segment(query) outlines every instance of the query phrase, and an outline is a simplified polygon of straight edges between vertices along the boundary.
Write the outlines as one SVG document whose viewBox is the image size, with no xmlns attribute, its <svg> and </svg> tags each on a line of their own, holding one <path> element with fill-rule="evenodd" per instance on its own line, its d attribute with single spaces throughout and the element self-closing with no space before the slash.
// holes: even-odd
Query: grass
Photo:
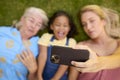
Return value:
<svg viewBox="0 0 120 80">
<path fill-rule="evenodd" d="M 83 31 L 78 22 L 77 17 L 77 13 L 81 7 L 83 7 L 85 5 L 91 4 L 95 4 L 103 6 L 117 10 L 119 13 L 120 11 L 120 7 L 119 9 L 120 4 L 120 0 L 0 0 L 0 23 L 1 27 L 3 25 L 11 25 L 13 20 L 19 20 L 19 19 L 23 12 L 25 8 L 32 6 L 39 7 L 43 9 L 47 12 L 48 16 L 50 16 L 57 10 L 64 10 L 71 14 L 73 17 L 79 31 L 79 34 L 75 36 L 75 38 L 77 41 L 81 41 L 87 39 L 88 39 L 88 38 Z M 39 35 L 40 35 L 45 32 L 47 31 L 45 30 L 39 33 Z"/>
</svg>

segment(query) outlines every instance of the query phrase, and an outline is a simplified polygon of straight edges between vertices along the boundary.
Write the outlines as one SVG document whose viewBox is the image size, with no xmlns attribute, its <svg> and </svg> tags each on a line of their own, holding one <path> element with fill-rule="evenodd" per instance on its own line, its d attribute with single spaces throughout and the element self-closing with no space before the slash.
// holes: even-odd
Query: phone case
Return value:
<svg viewBox="0 0 120 80">
<path fill-rule="evenodd" d="M 68 65 L 72 65 L 71 62 L 72 61 L 84 62 L 89 59 L 89 51 L 84 49 L 74 49 L 66 47 L 56 46 L 52 46 L 51 51 L 51 55 L 50 59 L 52 63 L 59 64 Z"/>
</svg>

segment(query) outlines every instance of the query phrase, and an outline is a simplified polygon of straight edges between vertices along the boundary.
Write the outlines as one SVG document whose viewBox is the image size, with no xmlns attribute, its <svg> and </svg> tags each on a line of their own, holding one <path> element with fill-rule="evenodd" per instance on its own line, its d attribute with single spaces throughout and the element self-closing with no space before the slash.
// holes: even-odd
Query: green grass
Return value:
<svg viewBox="0 0 120 80">
<path fill-rule="evenodd" d="M 88 38 L 84 33 L 78 22 L 77 17 L 77 13 L 81 7 L 83 7 L 85 5 L 91 4 L 95 4 L 103 6 L 117 10 L 119 13 L 120 11 L 120 0 L 0 0 L 0 26 L 5 25 L 11 25 L 13 20 L 19 20 L 19 19 L 23 12 L 25 8 L 32 6 L 39 7 L 43 9 L 47 12 L 48 16 L 50 16 L 57 10 L 64 10 L 71 14 L 73 17 L 79 31 L 79 34 L 75 36 L 75 38 L 77 41 L 81 41 L 86 39 Z M 46 31 L 45 29 L 44 31 L 40 32 L 39 35 L 40 35 Z"/>
</svg>

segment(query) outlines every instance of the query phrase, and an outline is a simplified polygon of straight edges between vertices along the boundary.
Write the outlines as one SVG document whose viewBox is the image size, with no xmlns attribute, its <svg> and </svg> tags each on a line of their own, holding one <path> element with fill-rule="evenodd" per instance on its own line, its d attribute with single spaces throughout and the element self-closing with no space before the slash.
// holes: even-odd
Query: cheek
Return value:
<svg viewBox="0 0 120 80">
<path fill-rule="evenodd" d="M 69 27 L 67 27 L 66 30 L 68 32 L 72 29 Z"/>
<path fill-rule="evenodd" d="M 35 31 L 37 34 L 40 30 L 40 28 L 37 28 Z"/>
<path fill-rule="evenodd" d="M 83 29 L 87 34 L 88 31 L 86 27 L 83 27 Z"/>
</svg>

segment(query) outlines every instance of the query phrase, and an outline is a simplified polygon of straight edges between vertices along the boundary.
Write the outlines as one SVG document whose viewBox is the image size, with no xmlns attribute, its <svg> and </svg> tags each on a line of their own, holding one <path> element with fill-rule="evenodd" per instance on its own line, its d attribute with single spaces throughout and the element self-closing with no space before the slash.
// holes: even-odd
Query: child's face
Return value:
<svg viewBox="0 0 120 80">
<path fill-rule="evenodd" d="M 51 26 L 51 28 L 53 31 L 54 35 L 56 38 L 56 39 L 60 40 L 65 38 L 68 34 L 70 30 L 69 22 L 67 17 L 63 16 L 60 16 L 56 18 Z"/>
</svg>

